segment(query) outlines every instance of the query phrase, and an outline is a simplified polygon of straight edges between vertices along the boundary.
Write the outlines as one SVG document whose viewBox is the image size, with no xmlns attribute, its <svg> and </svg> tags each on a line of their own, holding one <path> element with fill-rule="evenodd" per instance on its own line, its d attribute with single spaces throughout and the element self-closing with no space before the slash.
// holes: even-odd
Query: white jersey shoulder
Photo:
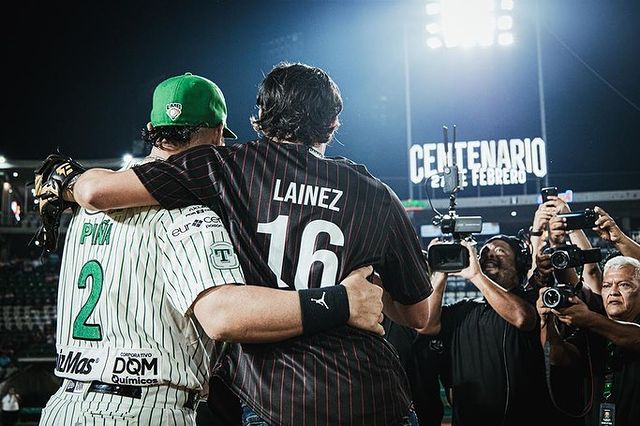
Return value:
<svg viewBox="0 0 640 426">
<path fill-rule="evenodd" d="M 181 209 L 167 210 L 156 207 L 125 209 L 102 212 L 76 211 L 68 228 L 63 255 L 58 294 L 57 358 L 56 375 L 83 381 L 96 380 L 114 383 L 147 385 L 169 383 L 194 389 L 206 386 L 208 363 L 207 347 L 211 343 L 190 315 L 191 305 L 201 292 L 215 285 L 245 282 L 227 231 L 215 212 L 203 206 L 192 206 Z"/>
</svg>

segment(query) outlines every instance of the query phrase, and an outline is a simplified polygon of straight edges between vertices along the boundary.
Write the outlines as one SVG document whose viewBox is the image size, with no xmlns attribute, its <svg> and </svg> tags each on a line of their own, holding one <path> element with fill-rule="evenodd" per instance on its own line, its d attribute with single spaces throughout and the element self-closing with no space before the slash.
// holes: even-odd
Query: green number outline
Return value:
<svg viewBox="0 0 640 426">
<path fill-rule="evenodd" d="M 93 312 L 101 294 L 103 281 L 103 269 L 100 263 L 95 260 L 90 260 L 83 265 L 79 277 L 77 285 L 80 290 L 86 288 L 86 282 L 90 276 L 92 280 L 91 292 L 87 300 L 80 310 L 73 323 L 73 335 L 73 339 L 97 341 L 102 340 L 101 326 L 98 324 L 93 324 L 87 323 L 87 320 Z"/>
</svg>

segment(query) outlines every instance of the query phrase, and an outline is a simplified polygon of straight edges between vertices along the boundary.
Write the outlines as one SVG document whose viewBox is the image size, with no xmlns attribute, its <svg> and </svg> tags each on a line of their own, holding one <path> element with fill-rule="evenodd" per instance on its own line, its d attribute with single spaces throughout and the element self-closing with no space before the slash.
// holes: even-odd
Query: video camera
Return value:
<svg viewBox="0 0 640 426">
<path fill-rule="evenodd" d="M 602 254 L 600 248 L 588 249 L 581 249 L 574 245 L 566 244 L 551 248 L 549 247 L 542 251 L 546 254 L 550 254 L 551 263 L 554 269 L 560 270 L 577 267 L 589 263 L 594 263 L 602 261 Z"/>
<path fill-rule="evenodd" d="M 448 214 L 442 214 L 434 209 L 436 214 L 431 222 L 436 226 L 440 226 L 441 232 L 447 236 L 442 243 L 430 246 L 427 252 L 427 260 L 432 271 L 449 272 L 458 272 L 469 266 L 469 251 L 460 242 L 464 240 L 473 240 L 472 234 L 482 232 L 482 216 L 459 216 L 456 211 L 456 193 L 461 189 L 459 171 L 455 163 L 451 166 L 447 165 L 442 172 L 438 174 L 442 179 L 444 192 L 450 194 L 450 204 Z M 448 151 L 448 128 L 443 125 L 445 151 Z M 455 144 L 456 134 L 456 125 L 453 129 L 453 141 Z"/>
<path fill-rule="evenodd" d="M 575 287 L 569 284 L 559 283 L 551 287 L 546 288 L 541 295 L 542 299 L 543 305 L 549 308 L 556 309 L 561 309 L 570 306 L 569 298 L 578 295 L 581 287 L 581 285 L 576 285 Z"/>
</svg>

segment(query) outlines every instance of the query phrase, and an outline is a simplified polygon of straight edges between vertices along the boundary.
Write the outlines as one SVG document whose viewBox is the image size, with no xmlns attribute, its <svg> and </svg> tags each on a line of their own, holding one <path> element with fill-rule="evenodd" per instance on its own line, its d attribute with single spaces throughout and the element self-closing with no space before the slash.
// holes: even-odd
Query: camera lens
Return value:
<svg viewBox="0 0 640 426">
<path fill-rule="evenodd" d="M 556 269 L 566 269 L 569 264 L 570 257 L 568 252 L 562 250 L 556 251 L 552 254 L 550 259 L 553 267 Z"/>
<path fill-rule="evenodd" d="M 546 307 L 553 308 L 557 307 L 560 303 L 561 299 L 561 294 L 557 289 L 553 288 L 548 288 L 550 289 L 545 290 L 542 296 L 543 303 Z"/>
</svg>

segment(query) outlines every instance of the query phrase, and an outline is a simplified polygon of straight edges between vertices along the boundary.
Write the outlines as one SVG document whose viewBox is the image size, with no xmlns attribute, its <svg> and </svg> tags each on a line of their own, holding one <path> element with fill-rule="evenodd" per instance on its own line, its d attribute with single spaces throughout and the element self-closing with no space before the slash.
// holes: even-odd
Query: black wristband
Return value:
<svg viewBox="0 0 640 426">
<path fill-rule="evenodd" d="M 335 286 L 298 290 L 302 316 L 303 335 L 310 335 L 346 324 L 349 318 L 349 305 L 346 287 L 342 285 L 333 285 Z"/>
<path fill-rule="evenodd" d="M 533 227 L 530 227 L 529 229 L 530 233 L 529 231 L 530 236 L 538 236 L 538 237 L 543 235 L 543 230 L 539 229 L 538 230 L 534 230 Z"/>
</svg>

